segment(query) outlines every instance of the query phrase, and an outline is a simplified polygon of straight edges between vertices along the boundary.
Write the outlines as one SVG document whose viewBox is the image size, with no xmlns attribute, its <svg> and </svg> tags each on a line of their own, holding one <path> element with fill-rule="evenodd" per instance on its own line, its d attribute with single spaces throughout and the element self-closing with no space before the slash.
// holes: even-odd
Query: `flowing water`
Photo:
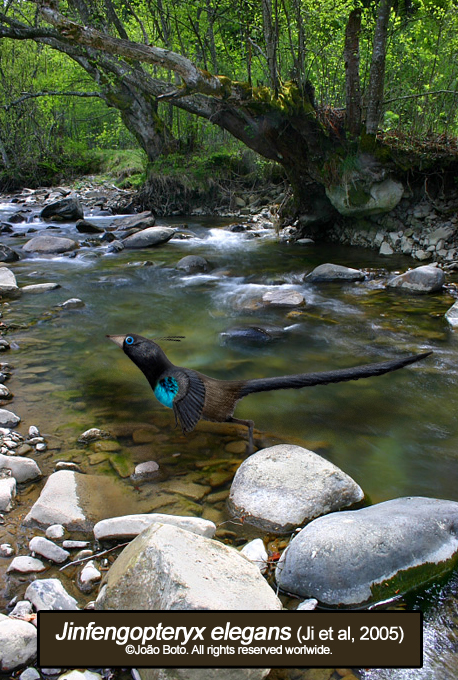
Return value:
<svg viewBox="0 0 458 680">
<path fill-rule="evenodd" d="M 244 378 L 341 368 L 432 350 L 434 356 L 419 364 L 380 378 L 311 388 L 252 395 L 239 404 L 235 416 L 253 419 L 260 432 L 256 441 L 263 446 L 282 441 L 296 442 L 319 452 L 354 478 L 374 503 L 403 495 L 422 495 L 458 501 L 458 332 L 450 329 L 443 315 L 455 300 L 449 292 L 425 296 L 404 295 L 384 288 L 388 271 L 404 271 L 413 262 L 397 255 L 386 259 L 368 250 L 330 245 L 281 245 L 268 230 L 257 239 L 226 231 L 222 220 L 190 218 L 182 232 L 195 234 L 197 238 L 172 241 L 156 249 L 109 254 L 105 247 L 83 246 L 74 257 L 29 257 L 11 265 L 20 285 L 56 281 L 62 288 L 39 295 L 25 294 L 2 305 L 3 322 L 9 326 L 8 339 L 13 349 L 3 357 L 15 367 L 8 386 L 15 395 L 11 408 L 23 418 L 24 429 L 33 423 L 47 436 L 51 447 L 39 462 L 44 472 L 51 472 L 55 460 L 74 459 L 90 473 L 129 475 L 133 464 L 150 459 L 158 461 L 165 474 L 153 485 L 158 501 L 149 508 L 202 515 L 218 522 L 227 519 L 222 499 L 238 464 L 243 458 L 243 434 L 225 426 L 204 424 L 186 438 L 175 428 L 173 414 L 158 403 L 141 373 L 105 335 L 135 332 L 150 337 L 185 335 L 181 343 L 159 342 L 173 362 L 219 378 Z M 366 269 L 369 274 L 365 282 L 340 284 L 306 283 L 302 275 L 325 261 Z M 84 430 L 95 426 L 114 432 L 121 447 L 111 455 L 79 449 L 75 441 Z M 263 293 L 278 286 L 302 292 L 308 304 L 293 311 L 258 306 Z M 74 225 L 48 225 L 34 217 L 31 223 L 15 226 L 14 236 L 6 234 L 1 240 L 15 248 L 31 237 L 27 230 L 51 228 L 56 235 L 78 236 Z M 275 340 L 253 344 L 229 339 L 223 333 L 236 326 L 276 327 Z M 441 629 L 444 609 L 457 621 L 456 588 L 449 587 L 439 608 L 435 597 L 429 607 L 432 630 Z M 209 274 L 186 275 L 174 268 L 177 261 L 187 254 L 203 255 L 214 267 Z M 86 302 L 83 309 L 62 312 L 56 305 L 73 296 Z M 133 429 L 153 425 L 158 428 L 144 440 L 132 438 Z M 458 664 L 453 659 L 457 639 L 456 630 L 446 651 L 456 675 Z M 0 205 L 0 222 L 18 208 L 7 202 Z M 161 221 L 182 227 L 182 220 Z M 112 218 L 96 217 L 99 224 Z M 28 502 L 24 496 L 22 515 Z"/>
</svg>

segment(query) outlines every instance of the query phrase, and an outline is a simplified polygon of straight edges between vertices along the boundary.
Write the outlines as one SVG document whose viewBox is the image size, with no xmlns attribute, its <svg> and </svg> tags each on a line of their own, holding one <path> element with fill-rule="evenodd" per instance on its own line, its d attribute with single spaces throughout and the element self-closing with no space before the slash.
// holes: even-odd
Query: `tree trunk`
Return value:
<svg viewBox="0 0 458 680">
<path fill-rule="evenodd" d="M 272 4 L 271 0 L 262 0 L 262 6 L 263 26 L 267 60 L 269 75 L 269 87 L 276 92 L 278 88 L 277 61 L 277 46 L 276 23 L 274 23 L 272 15 Z"/>
<path fill-rule="evenodd" d="M 384 82 L 386 55 L 386 47 L 389 19 L 392 0 L 380 0 L 377 15 L 376 25 L 374 35 L 373 47 L 370 71 L 369 86 L 367 96 L 367 106 L 366 129 L 367 134 L 372 135 L 376 135 L 381 117 L 384 87 Z"/>
<path fill-rule="evenodd" d="M 345 81 L 346 89 L 346 128 L 351 137 L 356 137 L 360 134 L 361 128 L 361 96 L 359 66 L 359 40 L 361 29 L 361 8 L 356 8 L 350 13 L 346 28 L 345 38 L 344 57 L 346 77 Z"/>
</svg>

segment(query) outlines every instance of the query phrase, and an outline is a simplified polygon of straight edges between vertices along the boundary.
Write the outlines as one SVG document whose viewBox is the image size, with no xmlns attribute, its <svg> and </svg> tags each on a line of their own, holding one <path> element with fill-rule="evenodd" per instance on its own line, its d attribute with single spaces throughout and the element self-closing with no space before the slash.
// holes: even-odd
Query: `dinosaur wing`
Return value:
<svg viewBox="0 0 458 680">
<path fill-rule="evenodd" d="M 176 420 L 180 422 L 183 433 L 191 432 L 194 429 L 201 417 L 204 406 L 205 398 L 205 386 L 200 376 L 194 371 L 186 369 L 177 369 L 173 376 L 178 381 L 179 389 L 173 401 L 173 408 Z"/>
</svg>

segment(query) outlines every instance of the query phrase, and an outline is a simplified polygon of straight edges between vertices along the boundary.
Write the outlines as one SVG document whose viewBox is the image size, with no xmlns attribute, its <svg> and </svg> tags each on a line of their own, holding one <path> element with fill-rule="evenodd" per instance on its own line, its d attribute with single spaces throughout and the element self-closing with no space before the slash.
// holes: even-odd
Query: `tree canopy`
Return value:
<svg viewBox="0 0 458 680">
<path fill-rule="evenodd" d="M 105 106 L 116 112 L 151 160 L 177 147 L 189 130 L 195 115 L 226 131 L 260 154 L 283 165 L 298 195 L 309 178 L 326 185 L 338 182 L 348 165 L 348 158 L 372 152 L 382 137 L 402 138 L 404 145 L 432 135 L 453 136 L 457 134 L 458 10 L 453 0 L 332 0 L 185 0 L 70 0 L 58 2 L 7 0 L 0 15 L 0 115 L 1 119 L 0 152 L 4 164 L 12 160 L 26 137 L 33 140 L 38 121 L 48 121 L 48 143 L 59 132 L 66 135 L 83 110 L 93 112 L 84 132 L 98 145 L 123 136 L 115 112 L 107 120 Z M 42 134 L 34 143 L 44 148 L 47 142 Z"/>
</svg>

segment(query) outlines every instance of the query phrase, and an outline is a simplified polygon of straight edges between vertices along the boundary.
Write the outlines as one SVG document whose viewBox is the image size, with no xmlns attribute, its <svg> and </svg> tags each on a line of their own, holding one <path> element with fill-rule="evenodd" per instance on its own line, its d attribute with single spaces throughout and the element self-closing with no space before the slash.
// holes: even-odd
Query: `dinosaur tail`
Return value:
<svg viewBox="0 0 458 680">
<path fill-rule="evenodd" d="M 403 359 L 394 360 L 325 372 L 307 373 L 268 378 L 264 378 L 247 380 L 241 389 L 240 398 L 244 397 L 250 394 L 258 392 L 282 389 L 297 389 L 310 386 L 347 381 L 382 375 L 399 369 L 422 360 L 432 354 L 432 352 L 426 352 L 426 353 L 410 356 Z"/>
</svg>

